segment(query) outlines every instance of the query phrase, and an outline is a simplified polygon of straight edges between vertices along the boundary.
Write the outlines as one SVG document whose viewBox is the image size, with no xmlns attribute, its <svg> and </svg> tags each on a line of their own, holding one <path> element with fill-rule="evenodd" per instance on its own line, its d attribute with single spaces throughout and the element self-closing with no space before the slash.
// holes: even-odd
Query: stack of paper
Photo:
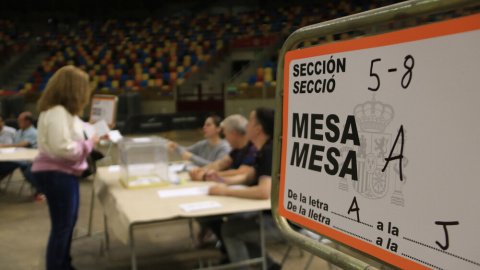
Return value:
<svg viewBox="0 0 480 270">
<path fill-rule="evenodd" d="M 190 212 L 204 210 L 212 209 L 221 207 L 223 206 L 219 203 L 215 201 L 205 201 L 201 202 L 197 202 L 193 203 L 181 204 L 179 206 L 182 210 L 186 212 Z"/>
<path fill-rule="evenodd" d="M 162 198 L 176 197 L 183 196 L 207 195 L 208 193 L 209 187 L 207 186 L 205 187 L 185 188 L 181 189 L 163 190 L 159 190 L 158 193 L 159 197 Z"/>
</svg>

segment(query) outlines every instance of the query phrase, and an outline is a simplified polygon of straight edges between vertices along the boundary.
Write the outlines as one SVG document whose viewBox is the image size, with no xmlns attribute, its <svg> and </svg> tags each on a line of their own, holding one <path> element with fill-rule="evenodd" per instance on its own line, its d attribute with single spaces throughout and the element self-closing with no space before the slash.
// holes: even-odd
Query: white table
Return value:
<svg viewBox="0 0 480 270">
<path fill-rule="evenodd" d="M 0 148 L 0 161 L 14 161 L 18 160 L 27 161 L 33 161 L 33 160 L 38 154 L 38 149 L 16 148 Z"/>
<path fill-rule="evenodd" d="M 205 182 L 187 181 L 183 184 L 179 185 L 170 185 L 162 187 L 155 187 L 127 189 L 119 182 L 119 171 L 115 172 L 109 171 L 108 167 L 100 167 L 97 171 L 96 178 L 94 181 L 95 191 L 103 207 L 105 217 L 111 227 L 113 234 L 125 244 L 129 243 L 131 247 L 131 257 L 132 269 L 136 269 L 136 262 L 134 244 L 134 227 L 136 226 L 157 223 L 179 219 L 190 219 L 209 216 L 223 215 L 251 211 L 259 211 L 262 220 L 262 210 L 267 210 L 271 208 L 270 199 L 262 200 L 255 200 L 221 196 L 198 195 L 164 198 L 160 198 L 158 194 L 158 190 L 182 189 L 183 188 L 198 187 L 215 184 L 211 182 Z M 221 204 L 223 207 L 211 209 L 189 212 L 185 212 L 179 208 L 180 204 L 199 202 L 203 201 L 215 201 Z M 263 226 L 260 226 L 262 247 L 262 254 L 264 255 L 265 246 L 263 234 Z M 265 262 L 263 256 L 260 261 Z"/>
<path fill-rule="evenodd" d="M 38 154 L 38 149 L 20 148 L 0 148 L 0 162 L 24 161 L 33 161 L 33 160 Z M 3 190 L 5 193 L 12 179 L 13 173 L 11 173 L 8 177 L 7 181 Z M 19 193 L 20 194 L 23 188 L 23 183 Z"/>
</svg>

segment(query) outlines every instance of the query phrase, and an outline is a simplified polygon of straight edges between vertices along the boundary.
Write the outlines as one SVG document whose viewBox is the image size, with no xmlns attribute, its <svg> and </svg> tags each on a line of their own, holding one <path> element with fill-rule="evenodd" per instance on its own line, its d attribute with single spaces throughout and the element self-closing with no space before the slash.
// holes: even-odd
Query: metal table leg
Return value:
<svg viewBox="0 0 480 270">
<path fill-rule="evenodd" d="M 134 244 L 133 229 L 133 224 L 129 226 L 130 245 L 131 249 L 131 268 L 132 270 L 136 270 L 137 269 L 136 260 L 135 248 Z"/>
</svg>

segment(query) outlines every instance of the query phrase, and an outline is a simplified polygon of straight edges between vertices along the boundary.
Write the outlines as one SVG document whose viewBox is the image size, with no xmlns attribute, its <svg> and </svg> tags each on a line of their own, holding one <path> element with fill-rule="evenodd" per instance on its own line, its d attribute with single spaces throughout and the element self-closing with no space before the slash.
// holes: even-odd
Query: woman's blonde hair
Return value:
<svg viewBox="0 0 480 270">
<path fill-rule="evenodd" d="M 57 105 L 62 105 L 69 112 L 73 115 L 81 115 L 85 106 L 87 105 L 90 99 L 91 91 L 89 83 L 89 75 L 77 67 L 71 65 L 67 65 L 57 70 L 53 76 L 49 80 L 38 102 L 37 108 L 40 112 L 45 111 Z"/>
</svg>

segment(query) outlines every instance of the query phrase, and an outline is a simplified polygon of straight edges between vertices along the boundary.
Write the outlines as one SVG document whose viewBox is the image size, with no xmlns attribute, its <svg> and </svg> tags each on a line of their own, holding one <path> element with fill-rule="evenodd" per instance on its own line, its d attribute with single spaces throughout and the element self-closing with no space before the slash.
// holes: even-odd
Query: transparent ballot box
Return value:
<svg viewBox="0 0 480 270">
<path fill-rule="evenodd" d="M 154 136 L 149 137 L 135 138 L 124 138 L 119 142 L 118 151 L 120 170 L 120 182 L 127 188 L 131 188 L 164 185 L 169 185 L 168 176 L 168 140 Z"/>
</svg>

